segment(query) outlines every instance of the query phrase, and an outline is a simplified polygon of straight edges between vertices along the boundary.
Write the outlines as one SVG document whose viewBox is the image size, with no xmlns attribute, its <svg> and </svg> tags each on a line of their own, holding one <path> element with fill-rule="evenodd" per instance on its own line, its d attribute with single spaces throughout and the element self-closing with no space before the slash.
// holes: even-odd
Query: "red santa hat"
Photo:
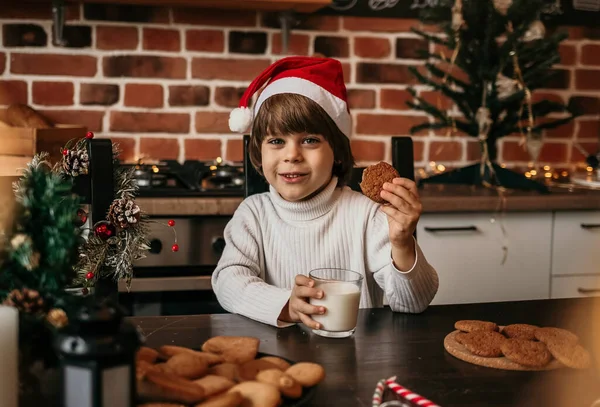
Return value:
<svg viewBox="0 0 600 407">
<path fill-rule="evenodd" d="M 343 70 L 340 62 L 331 58 L 309 57 L 295 57 L 284 58 L 274 63 L 264 71 L 249 85 L 241 99 L 238 107 L 231 112 L 229 120 L 229 126 L 232 131 L 240 133 L 248 132 L 262 104 L 265 100 L 274 95 L 288 93 L 297 94 L 307 97 L 320 105 L 336 124 L 342 133 L 350 138 L 352 127 L 352 123 L 347 101 L 347 93 L 343 76 Z M 266 84 L 267 85 L 260 94 L 253 110 L 248 108 L 249 103 L 255 93 Z"/>
</svg>

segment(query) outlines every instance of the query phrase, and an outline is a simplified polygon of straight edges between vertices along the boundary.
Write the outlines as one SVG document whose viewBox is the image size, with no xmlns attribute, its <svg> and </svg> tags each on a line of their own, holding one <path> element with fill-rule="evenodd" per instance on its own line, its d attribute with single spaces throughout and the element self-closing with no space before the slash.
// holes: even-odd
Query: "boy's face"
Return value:
<svg viewBox="0 0 600 407">
<path fill-rule="evenodd" d="M 263 141 L 261 148 L 263 173 L 266 179 L 285 200 L 294 202 L 303 200 L 311 197 L 325 187 L 331 179 L 334 160 L 334 154 L 332 148 L 322 135 L 293 134 L 295 135 L 275 136 L 267 135 Z"/>
</svg>

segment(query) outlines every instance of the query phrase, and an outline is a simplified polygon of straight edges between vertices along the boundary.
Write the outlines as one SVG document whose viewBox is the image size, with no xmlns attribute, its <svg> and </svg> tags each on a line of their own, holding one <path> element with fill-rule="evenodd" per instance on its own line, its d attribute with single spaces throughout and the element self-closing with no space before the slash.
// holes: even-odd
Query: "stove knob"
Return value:
<svg viewBox="0 0 600 407">
<path fill-rule="evenodd" d="M 217 237 L 219 238 L 214 238 L 212 242 L 212 247 L 215 254 L 220 255 L 223 253 L 225 246 L 225 241 L 223 237 Z"/>
<path fill-rule="evenodd" d="M 149 252 L 153 254 L 159 254 L 162 250 L 162 242 L 158 239 L 153 239 L 149 242 L 150 249 L 149 247 Z"/>
</svg>

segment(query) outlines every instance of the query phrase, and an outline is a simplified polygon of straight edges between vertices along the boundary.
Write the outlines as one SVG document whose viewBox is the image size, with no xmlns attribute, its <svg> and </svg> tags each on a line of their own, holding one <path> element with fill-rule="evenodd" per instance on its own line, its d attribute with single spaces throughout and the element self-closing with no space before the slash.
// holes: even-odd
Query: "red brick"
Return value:
<svg viewBox="0 0 600 407">
<path fill-rule="evenodd" d="M 414 126 L 428 121 L 427 117 L 421 116 L 388 115 L 380 114 L 370 114 L 362 113 L 357 115 L 357 119 L 356 130 L 357 134 L 380 135 L 402 136 L 411 135 L 410 129 Z"/>
<path fill-rule="evenodd" d="M 345 83 L 348 83 L 352 82 L 352 69 L 353 71 L 352 64 L 350 63 L 342 63 L 343 76 L 344 78 Z"/>
<path fill-rule="evenodd" d="M 188 133 L 190 129 L 190 116 L 186 113 L 154 113 L 140 112 L 112 111 L 110 118 L 110 131 L 137 132 L 153 132 L 176 133 Z"/>
<path fill-rule="evenodd" d="M 226 154 L 225 159 L 232 161 L 243 162 L 243 140 L 239 139 L 227 140 L 226 149 Z"/>
<path fill-rule="evenodd" d="M 231 131 L 228 124 L 229 113 L 225 112 L 196 112 L 195 122 L 196 132 L 199 133 L 230 133 Z"/>
<path fill-rule="evenodd" d="M 414 100 L 412 96 L 407 90 L 389 89 L 380 89 L 380 107 L 385 109 L 406 110 L 411 109 L 406 104 L 406 102 Z"/>
<path fill-rule="evenodd" d="M 96 48 L 104 50 L 133 50 L 137 48 L 138 44 L 138 30 L 136 27 L 108 26 L 96 26 Z"/>
<path fill-rule="evenodd" d="M 144 28 L 143 33 L 143 48 L 146 50 L 152 50 L 176 52 L 181 51 L 181 40 L 179 31 L 167 29 Z"/>
<path fill-rule="evenodd" d="M 560 63 L 563 65 L 575 65 L 577 61 L 577 49 L 575 45 L 567 44 L 559 44 Z"/>
<path fill-rule="evenodd" d="M 289 39 L 287 55 L 298 55 L 303 56 L 308 55 L 310 38 L 308 35 L 300 34 L 291 34 Z M 283 51 L 282 48 L 281 33 L 273 33 L 272 38 L 272 55 L 281 55 Z"/>
<path fill-rule="evenodd" d="M 482 154 L 480 142 L 471 140 L 467 140 L 466 153 L 467 156 L 466 159 L 468 161 L 477 161 L 481 159 L 481 154 Z"/>
<path fill-rule="evenodd" d="M 519 145 L 519 141 L 512 141 L 504 140 L 502 146 L 502 161 L 507 162 L 512 162 L 517 161 L 524 162 L 528 162 L 531 160 L 530 156 L 527 151 L 525 145 Z"/>
<path fill-rule="evenodd" d="M 0 75 L 4 73 L 6 65 L 6 54 L 1 52 L 0 53 Z"/>
<path fill-rule="evenodd" d="M 583 44 L 581 50 L 581 63 L 585 65 L 600 65 L 600 44 Z"/>
<path fill-rule="evenodd" d="M 170 106 L 205 106 L 209 104 L 210 100 L 210 90 L 207 86 L 197 85 L 193 86 L 185 85 L 175 85 L 173 86 L 169 86 L 169 98 L 168 102 Z"/>
<path fill-rule="evenodd" d="M 95 76 L 97 71 L 97 61 L 96 57 L 81 55 L 53 54 L 29 54 L 13 53 L 11 56 L 11 73 L 39 75 L 85 76 L 88 77 Z"/>
<path fill-rule="evenodd" d="M 185 139 L 185 160 L 213 160 L 217 157 L 221 157 L 221 141 L 213 139 Z"/>
<path fill-rule="evenodd" d="M 577 69 L 575 75 L 576 73 L 576 88 L 579 90 L 600 90 L 600 70 L 595 70 Z"/>
<path fill-rule="evenodd" d="M 304 14 L 300 16 L 298 24 L 293 26 L 293 30 L 327 31 L 339 31 L 340 25 L 340 18 L 337 16 L 333 16 L 314 14 Z M 274 28 L 279 29 L 281 28 L 279 13 L 273 12 L 263 13 L 260 23 L 262 27 Z"/>
<path fill-rule="evenodd" d="M 458 80 L 466 83 L 470 83 L 470 79 L 468 74 L 460 68 L 456 66 L 452 66 L 446 62 L 439 62 L 437 67 L 447 73 L 452 77 Z M 441 84 L 441 79 L 437 81 Z M 420 72 L 423 73 L 423 71 Z"/>
<path fill-rule="evenodd" d="M 152 78 L 181 79 L 186 78 L 187 72 L 187 61 L 181 57 L 168 57 L 152 55 L 117 55 L 115 56 L 107 56 L 103 58 L 103 68 L 104 76 L 109 77 L 120 77 L 124 76 L 129 77 Z"/>
<path fill-rule="evenodd" d="M 271 64 L 269 60 L 265 59 L 245 59 L 241 60 L 237 59 L 213 58 L 194 58 L 192 61 L 192 77 L 202 79 L 221 79 L 228 80 L 251 81 L 260 73 Z"/>
<path fill-rule="evenodd" d="M 0 83 L 0 105 L 9 105 L 14 103 L 18 103 L 27 104 L 28 100 L 28 87 L 27 83 L 23 81 L 13 80 L 2 80 Z"/>
<path fill-rule="evenodd" d="M 596 154 L 598 147 L 598 142 L 579 142 L 580 147 L 587 152 L 585 156 L 579 150 L 579 149 L 574 146 L 571 147 L 571 156 L 570 163 L 585 163 L 587 156 L 592 154 Z"/>
<path fill-rule="evenodd" d="M 541 162 L 558 163 L 562 163 L 567 162 L 567 160 L 569 149 L 569 145 L 564 143 L 558 143 L 546 142 L 542 147 L 540 154 L 539 161 Z"/>
<path fill-rule="evenodd" d="M 556 128 L 552 129 L 545 129 L 545 136 L 548 138 L 553 138 L 572 139 L 575 134 L 575 125 L 574 120 L 570 122 L 562 125 Z M 553 121 L 545 118 L 542 120 L 537 119 L 539 123 Z"/>
<path fill-rule="evenodd" d="M 564 100 L 562 96 L 558 94 L 536 90 L 532 94 L 532 103 L 536 103 L 540 101 L 546 100 L 548 101 L 560 103 L 564 103 Z"/>
<path fill-rule="evenodd" d="M 582 139 L 597 138 L 600 133 L 600 121 L 596 119 L 594 120 L 580 120 L 578 124 L 579 124 L 579 128 L 577 132 L 577 139 Z"/>
<path fill-rule="evenodd" d="M 223 52 L 225 48 L 224 32 L 220 30 L 188 30 L 186 33 L 186 49 L 192 51 L 217 52 Z"/>
<path fill-rule="evenodd" d="M 440 92 L 434 91 L 423 91 L 419 94 L 425 101 L 443 110 L 447 110 L 451 109 L 454 104 L 453 100 L 449 98 L 445 95 Z"/>
<path fill-rule="evenodd" d="M 206 9 L 199 9 L 200 8 L 173 8 L 173 22 L 176 24 L 192 24 L 225 27 L 256 27 L 256 13 L 251 11 L 241 11 L 237 10 L 233 12 L 230 10 Z"/>
<path fill-rule="evenodd" d="M 48 7 L 48 3 L 42 2 L 23 2 L 19 3 L 15 1 L 5 1 L 0 8 L 0 19 L 7 19 L 50 20 L 52 17 L 51 7 Z M 80 18 L 79 8 L 80 4 L 65 4 L 65 14 L 66 20 L 72 20 Z"/>
<path fill-rule="evenodd" d="M 343 17 L 343 28 L 347 30 L 356 31 L 390 32 L 394 33 L 401 32 L 410 32 L 412 27 L 424 30 L 430 32 L 436 32 L 440 30 L 434 26 L 423 26 L 418 20 L 412 19 L 384 18 L 379 18 L 375 17 L 371 18 L 365 17 Z"/>
<path fill-rule="evenodd" d="M 32 95 L 33 103 L 37 104 L 50 106 L 54 105 L 65 106 L 73 105 L 74 95 L 74 87 L 72 82 L 33 82 L 32 87 Z"/>
<path fill-rule="evenodd" d="M 140 107 L 157 108 L 163 106 L 164 96 L 163 88 L 161 85 L 147 84 L 126 84 L 125 89 L 124 104 L 125 106 Z"/>
<path fill-rule="evenodd" d="M 135 152 L 136 139 L 132 138 L 110 137 L 113 144 L 118 144 L 120 151 L 119 158 L 124 162 L 129 162 L 127 163 L 135 162 L 137 158 Z"/>
<path fill-rule="evenodd" d="M 413 74 L 409 71 L 409 67 L 407 65 L 384 63 L 373 63 L 361 62 L 357 64 L 357 75 L 356 82 L 361 83 L 370 83 L 403 84 L 416 84 L 417 82 Z"/>
<path fill-rule="evenodd" d="M 457 161 L 461 159 L 463 154 L 463 147 L 461 142 L 455 141 L 431 141 L 429 148 L 429 161 Z"/>
<path fill-rule="evenodd" d="M 423 141 L 413 140 L 413 151 L 414 161 L 416 162 L 423 161 L 424 159 L 424 154 L 425 144 Z"/>
<path fill-rule="evenodd" d="M 86 83 L 82 83 L 80 87 L 80 104 L 87 105 L 111 105 L 116 103 L 119 99 L 120 92 L 119 90 L 119 86 L 114 84 Z"/>
<path fill-rule="evenodd" d="M 384 160 L 385 156 L 385 143 L 377 141 L 353 140 L 351 143 L 351 149 L 354 157 L 356 161 L 377 161 Z"/>
<path fill-rule="evenodd" d="M 354 54 L 359 57 L 368 58 L 385 58 L 390 56 L 391 50 L 391 44 L 389 39 L 385 38 L 363 37 L 356 37 L 354 40 Z"/>
<path fill-rule="evenodd" d="M 140 158 L 165 159 L 178 159 L 180 148 L 178 139 L 156 138 L 140 138 Z"/>
<path fill-rule="evenodd" d="M 366 89 L 348 89 L 347 95 L 347 99 L 350 109 L 360 108 L 365 109 L 371 109 L 375 108 L 375 103 L 376 95 L 374 90 Z"/>
<path fill-rule="evenodd" d="M 54 123 L 79 125 L 84 126 L 89 130 L 95 132 L 100 132 L 104 129 L 102 125 L 105 112 L 104 111 L 80 110 L 73 110 L 62 109 L 58 110 L 40 110 L 40 112 L 49 118 Z"/>
<path fill-rule="evenodd" d="M 215 100 L 216 104 L 221 106 L 228 107 L 238 107 L 240 99 L 245 91 L 246 87 L 217 87 L 215 90 Z"/>
</svg>

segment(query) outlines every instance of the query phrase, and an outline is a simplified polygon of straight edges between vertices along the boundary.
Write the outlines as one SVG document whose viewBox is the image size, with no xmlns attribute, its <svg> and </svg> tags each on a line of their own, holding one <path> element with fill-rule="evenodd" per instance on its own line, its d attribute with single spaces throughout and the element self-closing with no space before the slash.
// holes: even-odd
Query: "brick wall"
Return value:
<svg viewBox="0 0 600 407">
<path fill-rule="evenodd" d="M 227 116 L 252 78 L 273 61 L 281 57 L 281 38 L 276 15 L 269 14 L 146 7 L 133 8 L 89 5 L 68 7 L 66 32 L 68 47 L 53 47 L 49 6 L 0 6 L 1 43 L 0 54 L 0 106 L 15 102 L 28 103 L 58 122 L 82 123 L 97 134 L 121 142 L 126 160 L 144 157 L 186 159 L 212 159 L 219 155 L 232 160 L 241 160 L 241 137 L 228 132 Z M 409 135 L 409 127 L 426 119 L 420 113 L 409 110 L 405 104 L 409 97 L 406 87 L 416 83 L 406 67 L 420 63 L 415 50 L 424 46 L 408 29 L 418 22 L 411 20 L 352 18 L 313 16 L 304 19 L 292 33 L 290 53 L 302 55 L 322 54 L 340 59 L 344 66 L 354 120 L 353 152 L 361 163 L 390 159 L 390 136 Z M 599 131 L 600 92 L 600 30 L 577 27 L 562 27 L 570 32 L 570 38 L 561 48 L 562 60 L 557 77 L 535 98 L 552 98 L 580 106 L 587 114 L 577 122 L 549 132 L 541 154 L 541 161 L 561 166 L 583 161 L 583 156 L 572 146 L 575 139 L 591 153 L 596 151 Z M 479 158 L 478 144 L 468 137 L 448 137 L 425 132 L 414 137 L 416 163 L 422 167 L 432 160 L 451 166 L 461 165 Z M 499 160 L 510 165 L 528 162 L 528 157 L 516 139 L 507 138 L 499 147 Z M 424 87 L 420 89 L 432 101 L 437 97 Z"/>
</svg>

